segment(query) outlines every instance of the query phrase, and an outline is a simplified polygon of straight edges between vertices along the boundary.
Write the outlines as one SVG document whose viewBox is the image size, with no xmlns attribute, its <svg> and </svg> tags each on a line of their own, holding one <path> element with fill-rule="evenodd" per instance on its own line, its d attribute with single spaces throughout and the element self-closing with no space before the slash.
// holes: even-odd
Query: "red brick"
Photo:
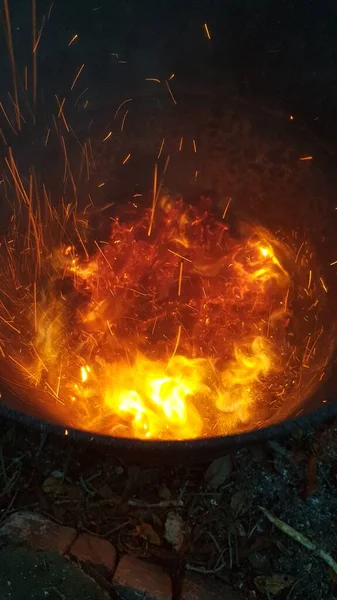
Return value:
<svg viewBox="0 0 337 600">
<path fill-rule="evenodd" d="M 66 553 L 75 539 L 77 534 L 76 529 L 59 525 L 47 518 L 39 514 L 25 511 L 18 511 L 10 516 L 3 524 L 0 529 L 0 539 L 10 544 L 15 544 L 24 545 L 34 550 L 54 550 L 62 554 Z"/>
<path fill-rule="evenodd" d="M 114 571 L 116 563 L 116 551 L 113 545 L 107 540 L 85 533 L 84 533 L 79 536 L 71 547 L 69 554 L 81 562 L 89 562 L 95 565 L 101 565 L 107 568 L 111 574 Z"/>
<path fill-rule="evenodd" d="M 160 567 L 140 560 L 131 556 L 123 556 L 118 565 L 113 580 L 113 582 L 128 599 L 133 600 L 140 598 L 143 600 L 172 600 L 171 583 L 169 575 Z M 184 600 L 245 600 L 245 596 L 228 585 L 217 582 L 209 576 L 201 577 L 197 577 L 187 574 L 184 581 L 184 587 L 183 594 Z"/>
<path fill-rule="evenodd" d="M 142 561 L 134 557 L 125 555 L 120 561 L 117 567 L 113 580 L 114 584 L 126 590 L 146 594 L 144 600 L 151 597 L 151 600 L 171 600 L 171 584 L 169 576 L 158 566 Z"/>
</svg>

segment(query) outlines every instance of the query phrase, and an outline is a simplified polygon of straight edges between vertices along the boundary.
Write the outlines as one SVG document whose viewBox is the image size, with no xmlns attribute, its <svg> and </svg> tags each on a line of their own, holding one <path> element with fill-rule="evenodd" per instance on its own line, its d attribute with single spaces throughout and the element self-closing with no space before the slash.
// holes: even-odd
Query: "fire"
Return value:
<svg viewBox="0 0 337 600">
<path fill-rule="evenodd" d="M 65 223 L 69 218 L 69 206 L 61 226 L 58 219 L 52 218 L 50 232 L 57 230 L 58 237 L 47 233 L 25 197 L 28 215 L 32 223 L 28 236 L 20 237 L 18 223 L 14 221 L 11 239 L 4 240 L 1 248 L 3 265 L 0 298 L 1 373 L 9 388 L 29 402 L 40 403 L 49 418 L 66 426 L 117 436 L 147 439 L 189 439 L 246 430 L 269 418 L 271 405 L 281 407 L 285 397 L 294 396 L 302 378 L 299 362 L 301 353 L 308 359 L 308 350 L 294 344 L 291 303 L 298 293 L 298 280 L 307 276 L 307 263 L 298 266 L 294 249 L 262 227 L 241 222 L 233 231 L 225 221 L 215 218 L 204 200 L 194 205 L 186 205 L 182 198 L 164 195 L 150 209 L 130 203 L 118 214 L 110 215 L 110 235 L 102 241 L 93 240 L 89 216 L 74 214 L 75 231 L 79 244 L 70 243 Z M 317 286 L 311 282 L 311 291 L 304 303 L 314 304 L 312 295 Z"/>
</svg>

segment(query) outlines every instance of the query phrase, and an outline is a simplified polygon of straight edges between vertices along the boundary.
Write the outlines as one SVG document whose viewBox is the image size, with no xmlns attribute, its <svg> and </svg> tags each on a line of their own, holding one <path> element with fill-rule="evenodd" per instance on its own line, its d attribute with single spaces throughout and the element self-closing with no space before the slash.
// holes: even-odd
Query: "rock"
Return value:
<svg viewBox="0 0 337 600">
<path fill-rule="evenodd" d="M 74 558 L 75 558 L 81 562 L 89 562 L 95 565 L 102 565 L 108 570 L 110 574 L 115 570 L 116 562 L 116 551 L 113 545 L 107 540 L 83 532 L 76 540 L 71 547 L 69 553 Z"/>
<path fill-rule="evenodd" d="M 117 567 L 113 580 L 118 592 L 124 600 L 172 600 L 171 583 L 169 575 L 160 567 L 140 560 L 131 556 L 123 556 Z M 184 600 L 218 600 L 221 598 L 228 600 L 245 600 L 245 596 L 239 592 L 234 590 L 231 586 L 216 582 L 209 577 L 195 577 L 187 574 L 184 581 L 184 585 L 183 594 Z"/>
<path fill-rule="evenodd" d="M 125 555 L 121 559 L 117 567 L 113 580 L 113 582 L 124 600 L 136 600 L 140 599 L 149 600 L 171 600 L 171 582 L 169 577 L 160 567 L 140 560 L 134 557 Z"/>
<path fill-rule="evenodd" d="M 47 518 L 37 513 L 25 511 L 19 511 L 14 513 L 4 522 L 0 528 L 0 540 L 3 545 L 24 545 L 34 550 L 54 550 L 61 554 L 63 554 L 67 552 L 76 538 L 77 533 L 74 528 L 59 525 Z"/>
</svg>

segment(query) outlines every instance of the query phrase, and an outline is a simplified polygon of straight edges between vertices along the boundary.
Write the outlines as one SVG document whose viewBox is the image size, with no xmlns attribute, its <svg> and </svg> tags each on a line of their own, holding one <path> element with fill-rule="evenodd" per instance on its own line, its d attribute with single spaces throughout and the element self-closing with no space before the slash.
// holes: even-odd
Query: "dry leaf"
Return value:
<svg viewBox="0 0 337 600">
<path fill-rule="evenodd" d="M 158 535 L 153 528 L 151 524 L 147 523 L 143 523 L 141 524 L 136 526 L 136 535 L 146 540 L 150 543 L 156 545 L 161 545 L 161 541 Z"/>
<path fill-rule="evenodd" d="M 232 472 L 233 467 L 231 457 L 228 455 L 224 456 L 224 457 L 214 460 L 209 466 L 205 474 L 205 482 L 208 488 L 217 489 L 225 482 Z"/>
<path fill-rule="evenodd" d="M 180 514 L 173 511 L 169 511 L 165 524 L 165 540 L 172 545 L 173 548 L 178 551 L 181 549 L 184 539 L 184 530 L 185 524 L 183 519 Z"/>
<path fill-rule="evenodd" d="M 231 499 L 231 503 L 230 504 L 232 512 L 235 517 L 238 517 L 243 511 L 246 508 L 248 499 L 248 494 L 246 490 L 237 490 L 233 495 Z"/>
<path fill-rule="evenodd" d="M 273 574 L 269 576 L 257 576 L 254 580 L 255 585 L 259 592 L 266 594 L 277 595 L 278 593 L 294 584 L 295 578 L 291 576 L 287 575 L 277 574 Z"/>
<path fill-rule="evenodd" d="M 44 482 L 42 486 L 43 491 L 48 494 L 63 494 L 64 492 L 64 484 L 62 480 L 62 479 L 51 476 L 47 478 Z"/>
</svg>

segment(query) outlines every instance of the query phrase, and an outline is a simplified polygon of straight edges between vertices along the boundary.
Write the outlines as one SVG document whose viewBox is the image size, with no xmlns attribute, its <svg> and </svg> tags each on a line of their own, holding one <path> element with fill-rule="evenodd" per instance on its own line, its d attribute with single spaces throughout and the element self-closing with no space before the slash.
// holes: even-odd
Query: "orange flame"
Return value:
<svg viewBox="0 0 337 600">
<path fill-rule="evenodd" d="M 201 206 L 186 206 L 181 199 L 164 196 L 138 214 L 134 204 L 126 209 L 122 217 L 113 219 L 109 238 L 103 243 L 94 242 L 95 252 L 81 256 L 73 244 L 60 244 L 58 248 L 41 234 L 41 226 L 35 226 L 40 264 L 32 285 L 31 280 L 35 267 L 29 260 L 22 261 L 29 251 L 14 254 L 6 248 L 0 305 L 0 326 L 3 374 L 11 360 L 15 374 L 9 382 L 10 388 L 31 401 L 40 402 L 51 418 L 65 425 L 112 435 L 151 439 L 186 439 L 245 430 L 268 417 L 270 404 L 281 403 L 286 389 L 290 395 L 301 376 L 296 368 L 299 358 L 288 334 L 291 312 L 289 308 L 294 284 L 289 274 L 298 268 L 293 251 L 264 228 L 242 225 L 239 234 L 232 236 L 226 223 L 216 220 Z M 88 220 L 76 218 L 76 229 L 82 248 L 88 241 Z M 78 227 L 85 225 L 81 237 Z M 16 293 L 10 294 L 14 281 Z"/>
</svg>

